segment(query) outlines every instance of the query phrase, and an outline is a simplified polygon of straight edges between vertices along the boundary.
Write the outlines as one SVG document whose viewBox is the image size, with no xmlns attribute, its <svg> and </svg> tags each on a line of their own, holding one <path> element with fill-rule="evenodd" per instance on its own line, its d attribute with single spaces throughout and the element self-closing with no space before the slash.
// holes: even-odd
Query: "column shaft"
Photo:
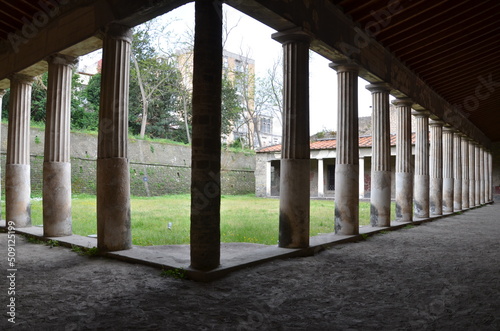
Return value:
<svg viewBox="0 0 500 331">
<path fill-rule="evenodd" d="M 283 90 L 284 95 L 283 104 L 283 136 L 281 166 L 280 187 L 279 242 L 279 247 L 294 248 L 305 247 L 309 246 L 310 185 L 309 181 L 310 167 L 309 114 L 309 51 L 310 37 L 300 30 L 293 30 L 276 33 L 272 37 L 283 45 L 283 67 L 284 71 Z"/>
<path fill-rule="evenodd" d="M 335 174 L 335 230 L 336 234 L 349 235 L 359 234 L 359 197 L 358 193 L 359 183 L 359 149 L 358 116 L 358 68 L 355 64 L 347 63 L 333 63 L 329 66 L 337 70 L 338 84 L 338 108 L 337 151 Z"/>
<path fill-rule="evenodd" d="M 371 225 L 385 227 L 390 226 L 391 179 L 390 152 L 390 134 L 389 111 L 389 97 L 390 87 L 386 84 L 381 83 L 368 85 L 366 88 L 372 92 L 372 103 L 373 107 L 372 118 L 372 159 L 371 182 L 371 198 L 370 221 Z"/>
<path fill-rule="evenodd" d="M 396 220 L 404 222 L 411 222 L 413 219 L 413 176 L 412 153 L 411 113 L 412 100 L 405 98 L 395 99 L 394 104 L 398 107 L 397 114 L 396 152 L 396 201 Z"/>
<path fill-rule="evenodd" d="M 453 197 L 454 211 L 462 210 L 462 157 L 461 134 L 456 131 L 453 135 L 453 176 L 454 182 L 453 193 L 454 191 Z"/>
<path fill-rule="evenodd" d="M 128 27 L 116 24 L 109 26 L 105 32 L 103 44 L 103 55 L 99 120 L 98 152 L 97 169 L 97 218 L 98 246 L 100 250 L 111 251 L 122 250 L 131 248 L 130 189 L 130 183 L 128 161 L 128 112 L 130 51 L 132 32 Z"/>
<path fill-rule="evenodd" d="M 364 157 L 360 157 L 359 160 L 359 196 L 360 198 L 364 198 L 365 196 L 365 176 L 364 178 L 365 172 L 365 162 Z"/>
<path fill-rule="evenodd" d="M 476 206 L 475 197 L 475 186 L 476 188 L 475 179 L 475 174 L 476 170 L 475 169 L 476 165 L 475 154 L 475 144 L 472 140 L 469 143 L 469 196 L 469 207 L 471 208 Z"/>
<path fill-rule="evenodd" d="M 31 101 L 31 86 L 34 78 L 24 75 L 16 74 L 11 77 L 9 115 L 7 145 L 7 153 L 5 174 L 6 178 L 5 182 L 6 206 L 6 221 L 15 223 L 15 227 L 27 227 L 31 225 L 30 197 L 31 192 L 30 179 L 30 149 L 29 140 Z"/>
<path fill-rule="evenodd" d="M 60 55 L 56 55 L 48 58 L 49 70 L 47 97 L 47 115 L 45 133 L 45 142 L 43 176 L 43 213 L 44 237 L 67 236 L 72 234 L 71 211 L 71 175 L 70 152 L 70 132 L 71 98 L 72 69 L 76 59 Z"/>
<path fill-rule="evenodd" d="M 475 195 L 474 200 L 475 202 L 475 206 L 479 206 L 481 204 L 480 197 L 480 191 L 482 176 L 480 169 L 481 171 L 481 154 L 480 145 L 476 143 L 474 151 L 475 155 Z"/>
<path fill-rule="evenodd" d="M 266 170 L 265 176 L 266 174 L 265 181 L 266 179 L 265 186 L 265 193 L 266 197 L 270 197 L 271 195 L 271 189 L 272 183 L 271 185 L 272 178 L 271 180 L 272 172 L 272 166 L 271 161 L 267 161 L 266 163 L 266 167 L 265 172 Z"/>
<path fill-rule="evenodd" d="M 461 151 L 462 173 L 462 209 L 466 209 L 470 208 L 470 202 L 469 198 L 470 188 L 470 165 L 469 160 L 470 162 L 469 151 L 469 138 L 462 134 L 461 145 Z"/>
<path fill-rule="evenodd" d="M 220 263 L 220 199 L 221 139 L 221 92 L 222 70 L 222 2 L 214 0 L 195 0 L 195 31 L 194 54 L 193 89 L 192 171 L 191 190 L 191 231 L 190 235 L 191 245 L 191 267 L 202 270 L 209 270 L 218 267 Z"/>
<path fill-rule="evenodd" d="M 453 138 L 454 130 L 450 127 L 445 127 L 443 130 L 443 198 L 442 203 L 443 213 L 449 213 L 453 212 L 454 208 L 454 181 L 453 142 L 454 144 Z"/>
<path fill-rule="evenodd" d="M 429 127 L 428 129 L 429 121 L 429 111 L 414 111 L 413 114 L 415 119 L 416 125 L 415 161 L 414 192 L 414 217 L 425 218 L 429 217 Z"/>
<path fill-rule="evenodd" d="M 442 215 L 443 209 L 443 140 L 442 133 L 443 123 L 440 121 L 431 121 L 430 124 L 430 209 L 431 215 Z"/>
<path fill-rule="evenodd" d="M 324 197 L 325 193 L 324 195 L 324 160 L 322 159 L 318 159 L 318 196 L 320 197 Z"/>
<path fill-rule="evenodd" d="M 481 181 L 480 182 L 480 204 L 485 204 L 485 190 L 486 184 L 485 186 L 486 177 L 486 173 L 485 168 L 486 170 L 485 164 L 486 166 L 484 149 L 481 145 L 479 149 L 480 161 L 480 169 L 479 169 Z"/>
</svg>

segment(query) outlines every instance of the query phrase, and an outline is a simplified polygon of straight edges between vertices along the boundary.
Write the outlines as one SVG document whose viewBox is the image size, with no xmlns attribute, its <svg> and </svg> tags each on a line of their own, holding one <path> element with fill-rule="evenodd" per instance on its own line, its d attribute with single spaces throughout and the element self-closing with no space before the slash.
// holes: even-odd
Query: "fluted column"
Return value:
<svg viewBox="0 0 500 331">
<path fill-rule="evenodd" d="M 453 134 L 453 179 L 454 183 L 453 192 L 453 201 L 454 211 L 462 210 L 462 152 L 461 154 L 462 148 L 461 143 L 462 135 L 458 132 L 456 130 Z"/>
<path fill-rule="evenodd" d="M 364 157 L 360 157 L 359 160 L 359 195 L 360 199 L 364 198 L 365 196 L 365 176 L 364 178 L 365 172 L 365 159 Z"/>
<path fill-rule="evenodd" d="M 337 70 L 338 85 L 337 138 L 337 151 L 335 177 L 335 230 L 336 234 L 349 235 L 359 234 L 359 197 L 358 193 L 359 181 L 359 149 L 358 116 L 358 66 L 352 63 L 344 62 L 330 64 L 330 67 Z"/>
<path fill-rule="evenodd" d="M 493 173 L 492 171 L 493 159 L 491 151 L 489 152 L 488 153 L 488 172 L 489 176 L 488 185 L 488 200 L 489 202 L 493 201 Z"/>
<path fill-rule="evenodd" d="M 430 123 L 430 174 L 430 211 L 431 215 L 442 215 L 443 209 L 443 144 L 442 135 L 443 121 L 431 120 Z"/>
<path fill-rule="evenodd" d="M 462 174 L 462 209 L 467 209 L 471 207 L 469 198 L 470 190 L 470 168 L 469 145 L 470 139 L 466 136 L 462 134 L 461 145 L 461 152 Z"/>
<path fill-rule="evenodd" d="M 411 111 L 412 101 L 407 98 L 398 98 L 393 103 L 398 107 L 397 112 L 396 154 L 396 174 L 395 178 L 396 182 L 395 189 L 396 187 L 396 220 L 404 222 L 411 222 L 413 219 L 413 180 L 412 149 L 411 116 Z"/>
<path fill-rule="evenodd" d="M 469 153 L 468 151 L 469 159 L 469 207 L 472 208 L 476 206 L 475 195 L 475 190 L 476 186 L 475 179 L 476 179 L 475 175 L 476 171 L 475 166 L 476 168 L 475 151 L 475 142 L 471 140 L 470 142 L 469 140 Z"/>
<path fill-rule="evenodd" d="M 443 146 L 443 156 L 442 160 L 443 164 L 443 194 L 442 203 L 443 213 L 452 213 L 454 210 L 454 184 L 453 149 L 454 143 L 453 139 L 454 129 L 446 125 L 443 129 L 443 134 L 442 138 Z"/>
<path fill-rule="evenodd" d="M 425 218 L 429 217 L 429 113 L 428 111 L 413 111 L 412 114 L 415 118 L 416 128 L 415 157 L 414 195 L 414 217 Z"/>
<path fill-rule="evenodd" d="M 480 183 L 480 204 L 485 204 L 485 190 L 486 184 L 485 186 L 486 176 L 486 167 L 485 154 L 484 147 L 480 146 L 479 148 L 480 160 L 480 168 L 479 170 L 481 178 Z"/>
<path fill-rule="evenodd" d="M 310 37 L 300 30 L 293 30 L 273 34 L 272 38 L 283 44 L 283 65 L 284 69 L 283 92 L 283 130 L 280 183 L 279 246 L 287 248 L 309 247 L 310 185 L 309 181 L 310 167 L 309 116 L 309 53 Z"/>
<path fill-rule="evenodd" d="M 2 106 L 3 96 L 5 95 L 6 91 L 7 90 L 0 89 L 0 122 L 1 124 L 2 115 Z M 4 219 L 2 217 L 2 209 L 0 204 L 0 219 Z M 2 191 L 1 188 L 2 183 L 1 185 L 2 180 L 1 179 L 3 178 L 0 178 L 0 192 Z M 1 125 L 0 126 L 0 138 L 1 136 Z M 1 173 L 1 168 L 0 170 L 0 175 Z"/>
<path fill-rule="evenodd" d="M 481 148 L 478 142 L 477 144 L 476 142 L 474 151 L 475 155 L 475 195 L 474 199 L 475 203 L 475 206 L 479 206 L 481 204 L 480 197 L 481 184 L 480 184 L 482 180 L 481 167 L 482 162 L 481 161 Z"/>
<path fill-rule="evenodd" d="M 10 79 L 10 97 L 6 165 L 5 173 L 6 207 L 6 222 L 14 222 L 15 227 L 26 227 L 31 226 L 30 197 L 31 192 L 30 175 L 30 147 L 29 143 L 31 100 L 31 93 L 33 77 L 19 74 L 14 74 Z"/>
<path fill-rule="evenodd" d="M 191 218 L 190 247 L 191 267 L 201 270 L 209 270 L 218 267 L 220 263 L 220 199 L 221 139 L 221 97 L 222 63 L 222 2 L 213 0 L 195 0 L 195 26 L 193 86 L 193 97 L 192 106 L 193 116 L 192 143 Z"/>
<path fill-rule="evenodd" d="M 372 103 L 373 107 L 372 118 L 372 154 L 371 177 L 371 197 L 370 222 L 372 226 L 386 227 L 390 225 L 391 182 L 390 149 L 390 134 L 389 111 L 389 96 L 390 88 L 386 83 L 369 84 L 365 87 L 372 93 Z"/>
<path fill-rule="evenodd" d="M 130 53 L 132 30 L 124 25 L 112 24 L 105 31 L 103 43 L 103 54 L 99 119 L 97 174 L 97 218 L 98 246 L 100 250 L 111 251 L 122 250 L 131 248 L 130 190 L 130 184 L 128 160 L 128 109 Z"/>
<path fill-rule="evenodd" d="M 70 131 L 72 71 L 77 59 L 58 54 L 47 59 L 49 66 L 47 96 L 47 114 L 45 132 L 45 142 L 43 176 L 43 212 L 44 236 L 52 237 L 59 236 L 67 236 L 72 234 L 71 209 L 71 175 L 70 152 Z"/>
</svg>

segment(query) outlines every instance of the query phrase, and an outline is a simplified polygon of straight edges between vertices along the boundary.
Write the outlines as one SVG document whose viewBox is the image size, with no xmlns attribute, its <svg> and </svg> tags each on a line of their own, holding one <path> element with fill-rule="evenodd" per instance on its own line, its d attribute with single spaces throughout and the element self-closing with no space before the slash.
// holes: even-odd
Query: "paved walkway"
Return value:
<svg viewBox="0 0 500 331">
<path fill-rule="evenodd" d="M 275 261 L 233 273 L 223 279 L 210 283 L 199 283 L 160 276 L 160 270 L 104 258 L 80 256 L 66 248 L 28 243 L 23 237 L 17 237 L 16 246 L 17 269 L 15 282 L 16 330 L 85 330 L 90 329 L 123 330 L 500 330 L 500 203 L 417 226 L 375 235 L 364 241 L 340 245 L 311 257 Z M 9 298 L 7 291 L 7 234 L 0 233 L 1 279 L 0 305 L 5 311 Z M 0 331 L 11 327 L 6 314 L 2 312 Z"/>
</svg>

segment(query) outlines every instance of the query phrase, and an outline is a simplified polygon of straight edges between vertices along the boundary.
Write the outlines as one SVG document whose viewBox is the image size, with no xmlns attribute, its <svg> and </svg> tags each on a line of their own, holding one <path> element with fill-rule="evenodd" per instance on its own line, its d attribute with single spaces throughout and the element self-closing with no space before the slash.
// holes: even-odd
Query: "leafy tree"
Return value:
<svg viewBox="0 0 500 331">
<path fill-rule="evenodd" d="M 48 73 L 46 72 L 41 75 L 36 77 L 34 82 L 32 86 L 31 103 L 31 120 L 36 122 L 45 123 L 46 117 L 47 90 L 48 80 Z"/>
<path fill-rule="evenodd" d="M 84 130 L 97 131 L 98 127 L 99 104 L 100 100 L 100 88 L 101 74 L 99 73 L 91 77 L 87 86 L 85 88 L 80 81 L 78 75 L 74 74 L 72 78 L 72 88 L 73 86 L 71 105 L 71 129 L 80 129 Z"/>
</svg>

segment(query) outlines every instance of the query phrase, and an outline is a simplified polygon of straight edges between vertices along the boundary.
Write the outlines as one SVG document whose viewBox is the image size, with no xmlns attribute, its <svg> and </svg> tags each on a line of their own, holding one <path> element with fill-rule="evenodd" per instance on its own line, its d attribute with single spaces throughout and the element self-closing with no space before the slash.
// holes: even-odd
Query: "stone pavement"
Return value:
<svg viewBox="0 0 500 331">
<path fill-rule="evenodd" d="M 140 330 L 500 330 L 500 204 L 494 204 L 412 227 L 377 234 L 362 241 L 337 245 L 314 256 L 271 261 L 258 266 L 233 272 L 225 278 L 209 283 L 201 283 L 161 276 L 158 269 L 105 258 L 80 256 L 66 248 L 29 243 L 19 235 L 16 241 L 17 272 L 15 282 L 16 330 L 84 330 L 89 329 Z M 7 293 L 7 259 L 2 257 L 0 267 L 2 273 L 0 305 L 5 308 L 10 297 Z M 0 232 L 0 254 L 7 256 L 7 234 Z M 13 327 L 2 312 L 0 330 Z"/>
</svg>

